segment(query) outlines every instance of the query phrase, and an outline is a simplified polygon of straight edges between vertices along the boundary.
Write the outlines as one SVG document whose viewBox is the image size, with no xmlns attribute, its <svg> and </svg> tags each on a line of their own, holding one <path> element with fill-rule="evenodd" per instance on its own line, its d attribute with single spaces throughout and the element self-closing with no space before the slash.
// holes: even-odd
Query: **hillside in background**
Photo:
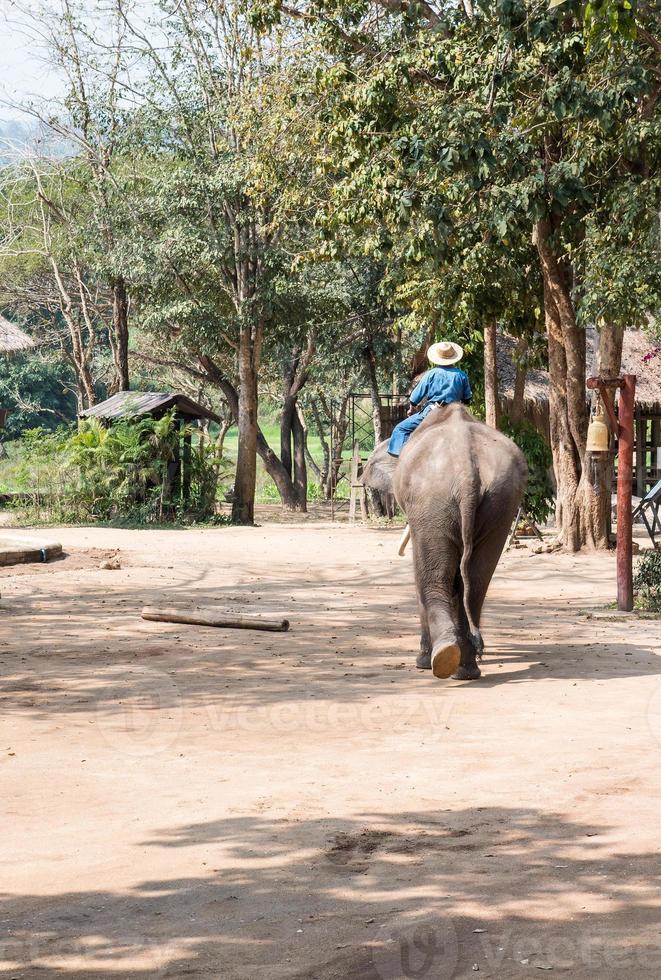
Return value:
<svg viewBox="0 0 661 980">
<path fill-rule="evenodd" d="M 17 153 L 20 153 L 22 146 L 31 139 L 34 131 L 30 124 L 17 120 L 0 118 L 0 163 L 6 163 L 15 158 Z"/>
<path fill-rule="evenodd" d="M 67 154 L 67 142 L 49 132 L 41 136 L 41 125 L 32 121 L 0 118 L 0 166 L 13 162 L 24 155 L 26 148 L 33 147 L 38 140 L 40 154 L 56 157 L 61 157 Z"/>
</svg>

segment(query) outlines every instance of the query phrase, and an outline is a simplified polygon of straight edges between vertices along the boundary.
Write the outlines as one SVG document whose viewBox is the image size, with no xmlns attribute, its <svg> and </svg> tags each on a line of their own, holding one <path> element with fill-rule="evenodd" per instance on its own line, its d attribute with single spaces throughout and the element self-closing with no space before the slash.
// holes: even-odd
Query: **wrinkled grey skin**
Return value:
<svg viewBox="0 0 661 980">
<path fill-rule="evenodd" d="M 527 467 L 524 456 L 509 438 L 473 418 L 464 405 L 454 404 L 434 410 L 423 422 L 405 446 L 398 462 L 388 457 L 395 495 L 409 521 L 421 623 L 421 651 L 416 664 L 422 668 L 432 668 L 435 676 L 474 679 L 481 675 L 476 661 L 484 653 L 479 621 L 486 593 L 519 506 L 527 480 Z M 375 450 L 376 466 L 382 445 Z"/>
<path fill-rule="evenodd" d="M 373 511 L 379 516 L 394 517 L 397 507 L 393 486 L 393 476 L 398 460 L 388 454 L 387 449 L 390 440 L 385 439 L 377 446 L 370 456 L 364 468 L 361 481 L 367 490 Z"/>
</svg>

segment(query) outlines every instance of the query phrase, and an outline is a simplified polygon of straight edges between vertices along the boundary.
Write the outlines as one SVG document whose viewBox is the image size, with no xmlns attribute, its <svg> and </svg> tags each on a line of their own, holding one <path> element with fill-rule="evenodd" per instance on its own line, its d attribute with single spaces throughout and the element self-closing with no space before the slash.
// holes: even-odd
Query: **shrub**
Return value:
<svg viewBox="0 0 661 980">
<path fill-rule="evenodd" d="M 527 420 L 514 424 L 506 416 L 501 423 L 502 431 L 511 438 L 524 454 L 528 465 L 528 481 L 523 503 L 523 510 L 538 524 L 544 524 L 552 511 L 554 504 L 554 492 L 550 477 L 552 462 L 552 456 L 550 448 L 535 427 Z"/>
<path fill-rule="evenodd" d="M 159 419 L 121 420 L 106 428 L 94 419 L 84 421 L 76 431 L 62 430 L 49 434 L 40 429 L 23 433 L 20 485 L 28 502 L 27 508 L 31 519 L 70 522 L 106 520 L 148 523 L 193 517 L 199 520 L 213 513 L 223 463 L 214 444 L 201 439 L 191 450 L 190 493 L 188 500 L 182 500 L 181 487 L 174 482 L 175 462 L 182 431 L 171 411 Z"/>
<path fill-rule="evenodd" d="M 635 567 L 634 586 L 636 597 L 636 608 L 648 611 L 661 612 L 661 551 L 647 551 L 640 557 Z"/>
</svg>

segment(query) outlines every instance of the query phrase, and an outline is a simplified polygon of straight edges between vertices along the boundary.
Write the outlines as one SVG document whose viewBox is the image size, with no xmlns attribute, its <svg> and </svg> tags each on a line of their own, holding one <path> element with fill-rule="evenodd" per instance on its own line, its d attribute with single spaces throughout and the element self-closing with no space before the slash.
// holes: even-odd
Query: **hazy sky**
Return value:
<svg viewBox="0 0 661 980">
<path fill-rule="evenodd" d="M 55 95 L 61 89 L 58 77 L 44 62 L 40 55 L 38 45 L 10 0 L 0 0 L 0 118 L 20 118 L 20 113 L 4 104 L 6 102 L 20 102 L 35 96 L 43 98 Z"/>
</svg>

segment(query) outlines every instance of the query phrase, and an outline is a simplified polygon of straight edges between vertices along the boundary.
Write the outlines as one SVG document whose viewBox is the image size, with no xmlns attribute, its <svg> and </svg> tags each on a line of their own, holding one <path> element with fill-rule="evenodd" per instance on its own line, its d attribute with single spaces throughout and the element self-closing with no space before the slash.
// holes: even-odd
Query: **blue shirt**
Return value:
<svg viewBox="0 0 661 980">
<path fill-rule="evenodd" d="M 425 397 L 429 403 L 468 402 L 473 397 L 468 377 L 462 370 L 455 366 L 449 367 L 435 367 L 425 373 L 416 387 L 411 394 L 410 402 L 417 406 Z"/>
</svg>

